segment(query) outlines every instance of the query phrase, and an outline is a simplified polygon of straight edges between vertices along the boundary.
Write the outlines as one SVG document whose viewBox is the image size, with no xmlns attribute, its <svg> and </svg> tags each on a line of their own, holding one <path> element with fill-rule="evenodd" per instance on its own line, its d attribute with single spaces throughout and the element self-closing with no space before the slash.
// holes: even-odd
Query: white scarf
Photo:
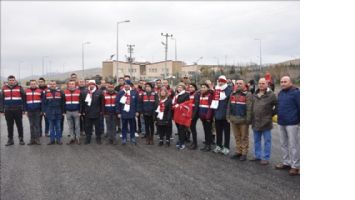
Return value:
<svg viewBox="0 0 355 200">
<path fill-rule="evenodd" d="M 88 87 L 88 92 L 86 98 L 85 97 L 85 102 L 87 102 L 88 106 L 91 106 L 92 98 L 92 94 L 96 91 L 96 87 L 95 86 L 93 90 L 90 90 Z"/>
<path fill-rule="evenodd" d="M 126 104 L 127 100 L 127 97 L 124 95 L 123 95 L 120 100 L 120 103 L 124 104 L 124 106 L 123 110 L 127 112 L 131 111 L 130 110 L 130 104 Z M 125 89 L 124 91 L 126 95 L 127 93 L 129 97 L 130 95 L 131 87 L 130 89 L 126 91 Z"/>
<path fill-rule="evenodd" d="M 164 110 L 162 113 L 160 110 L 160 105 L 159 105 L 155 112 L 159 113 L 158 114 L 157 117 L 158 119 L 162 120 L 164 115 Z M 162 102 L 164 103 L 167 99 L 166 97 Z"/>
<path fill-rule="evenodd" d="M 217 109 L 219 105 L 219 101 L 222 100 L 224 100 L 228 97 L 225 94 L 224 90 L 228 87 L 228 84 L 225 84 L 221 86 L 219 85 L 218 84 L 215 88 L 215 90 L 221 90 L 220 93 L 220 95 L 219 100 L 212 100 L 210 108 L 215 109 Z"/>
<path fill-rule="evenodd" d="M 177 101 L 178 96 L 179 96 L 185 93 L 187 91 L 183 90 L 181 92 L 174 96 L 172 103 L 175 104 L 176 99 Z M 176 107 L 176 106 L 175 105 L 175 107 Z"/>
</svg>

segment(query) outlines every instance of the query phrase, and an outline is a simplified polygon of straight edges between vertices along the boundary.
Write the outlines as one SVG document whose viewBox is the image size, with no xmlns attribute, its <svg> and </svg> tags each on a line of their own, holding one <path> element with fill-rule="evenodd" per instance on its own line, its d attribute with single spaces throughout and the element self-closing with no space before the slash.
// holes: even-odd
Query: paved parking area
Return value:
<svg viewBox="0 0 355 200">
<path fill-rule="evenodd" d="M 271 165 L 263 166 L 250 161 L 243 162 L 232 160 L 228 157 L 210 152 L 205 153 L 198 150 L 194 151 L 186 149 L 178 152 L 173 144 L 170 148 L 157 146 L 157 139 L 154 146 L 144 144 L 142 139 L 138 140 L 138 146 L 105 145 L 97 145 L 95 142 L 89 145 L 61 145 L 47 146 L 48 138 L 40 138 L 43 144 L 39 146 L 19 146 L 15 128 L 15 146 L 5 147 L 7 140 L 6 122 L 3 114 L 0 118 L 1 132 L 0 148 L 1 152 L 1 200 L 11 200 L 74 199 L 93 199 L 97 200 L 122 199 L 174 199 L 178 200 L 187 199 L 237 199 L 274 200 L 278 199 L 287 200 L 300 198 L 300 177 L 290 177 L 286 171 L 273 170 L 273 166 L 281 159 L 278 131 L 276 127 L 272 132 L 273 141 Z M 25 143 L 29 140 L 29 130 L 28 119 L 24 116 Z M 201 123 L 198 121 L 198 130 L 199 146 L 202 147 L 203 133 Z M 252 133 L 250 133 L 250 156 L 252 155 L 253 144 Z M 68 140 L 65 121 L 64 143 Z M 234 139 L 231 135 L 231 149 L 234 150 Z"/>
</svg>

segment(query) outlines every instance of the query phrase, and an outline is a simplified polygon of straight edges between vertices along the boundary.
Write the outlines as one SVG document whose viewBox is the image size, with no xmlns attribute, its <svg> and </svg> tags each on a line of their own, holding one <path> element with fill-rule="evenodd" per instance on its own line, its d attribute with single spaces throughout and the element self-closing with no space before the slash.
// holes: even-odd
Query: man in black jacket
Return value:
<svg viewBox="0 0 355 200">
<path fill-rule="evenodd" d="M 97 144 L 101 144 L 101 139 L 100 120 L 100 116 L 102 113 L 102 100 L 103 96 L 100 90 L 98 89 L 94 80 L 90 80 L 88 84 L 88 88 L 87 93 L 83 96 L 85 96 L 84 105 L 84 110 L 83 114 L 85 117 L 85 126 L 86 140 L 84 144 L 90 144 L 93 129 L 93 125 L 95 126 L 95 130 L 96 140 Z"/>
</svg>

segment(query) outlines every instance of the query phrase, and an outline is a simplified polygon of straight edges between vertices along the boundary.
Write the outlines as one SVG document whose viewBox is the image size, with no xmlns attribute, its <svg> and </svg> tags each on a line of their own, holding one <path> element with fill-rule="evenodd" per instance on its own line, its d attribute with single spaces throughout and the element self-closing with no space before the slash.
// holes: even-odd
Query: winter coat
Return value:
<svg viewBox="0 0 355 200">
<path fill-rule="evenodd" d="M 290 125 L 296 125 L 300 123 L 300 93 L 299 89 L 295 87 L 290 87 L 292 88 L 285 89 L 280 91 L 278 95 L 278 124 L 283 126 Z"/>
<path fill-rule="evenodd" d="M 263 94 L 260 98 L 258 95 L 259 91 L 258 89 L 252 97 L 252 128 L 257 131 L 261 131 L 270 130 L 273 128 L 272 117 L 274 115 L 277 113 L 277 99 L 275 94 L 268 88 L 264 95 Z"/>
<path fill-rule="evenodd" d="M 138 94 L 136 90 L 132 89 L 131 91 L 130 89 L 130 94 L 129 98 L 130 104 L 130 108 L 129 112 L 125 111 L 124 108 L 125 104 L 124 104 L 120 102 L 121 98 L 125 95 L 125 90 L 121 90 L 118 94 L 116 101 L 117 113 L 121 114 L 121 118 L 124 119 L 134 119 L 136 114 L 138 111 Z"/>
</svg>

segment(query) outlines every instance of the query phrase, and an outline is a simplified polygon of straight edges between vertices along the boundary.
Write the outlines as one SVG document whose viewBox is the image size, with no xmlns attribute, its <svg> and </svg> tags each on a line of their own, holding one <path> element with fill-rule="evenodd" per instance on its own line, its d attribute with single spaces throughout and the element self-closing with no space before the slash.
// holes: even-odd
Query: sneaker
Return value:
<svg viewBox="0 0 355 200">
<path fill-rule="evenodd" d="M 225 155 L 228 155 L 230 151 L 228 148 L 224 147 L 221 152 L 222 153 Z"/>
<path fill-rule="evenodd" d="M 29 143 L 26 144 L 28 145 L 35 145 L 36 143 L 34 139 L 31 139 Z"/>
<path fill-rule="evenodd" d="M 163 146 L 164 142 L 163 144 L 163 141 L 159 141 L 158 147 L 159 146 Z"/>
<path fill-rule="evenodd" d="M 216 148 L 212 151 L 215 153 L 221 153 L 222 152 L 222 148 L 218 146 L 216 146 Z"/>
<path fill-rule="evenodd" d="M 55 141 L 51 141 L 46 145 L 54 145 L 55 143 Z"/>
<path fill-rule="evenodd" d="M 180 143 L 179 140 L 176 144 L 176 148 L 179 148 L 180 147 Z"/>
<path fill-rule="evenodd" d="M 122 139 L 121 145 L 122 143 L 122 145 L 126 145 L 127 141 L 126 139 Z"/>
<path fill-rule="evenodd" d="M 178 150 L 182 150 L 185 149 L 185 145 L 183 144 L 184 145 L 180 145 L 178 149 Z"/>
<path fill-rule="evenodd" d="M 166 146 L 169 147 L 170 145 L 170 141 L 168 140 L 166 140 Z"/>
<path fill-rule="evenodd" d="M 135 137 L 139 137 L 139 134 L 137 133 L 135 133 Z"/>
<path fill-rule="evenodd" d="M 40 139 L 38 138 L 36 139 L 35 140 L 35 144 L 37 145 L 41 145 Z"/>
<path fill-rule="evenodd" d="M 8 142 L 4 145 L 7 146 L 14 145 L 14 141 L 12 140 L 8 140 Z"/>
<path fill-rule="evenodd" d="M 73 140 L 72 138 L 70 141 L 65 144 L 70 145 L 75 143 L 75 142 L 74 138 Z"/>
<path fill-rule="evenodd" d="M 20 139 L 19 144 L 21 145 L 25 145 L 25 141 L 24 143 L 23 139 Z"/>
<path fill-rule="evenodd" d="M 122 138 L 122 134 L 120 134 L 120 138 Z"/>
<path fill-rule="evenodd" d="M 260 163 L 262 165 L 268 165 L 269 163 L 269 161 L 267 160 L 261 160 Z"/>
<path fill-rule="evenodd" d="M 289 175 L 291 176 L 295 176 L 300 174 L 299 169 L 293 168 L 292 167 L 289 171 Z"/>
<path fill-rule="evenodd" d="M 253 161 L 253 162 L 257 161 L 261 161 L 261 159 L 259 158 L 254 157 L 250 159 L 249 160 L 249 161 Z"/>
<path fill-rule="evenodd" d="M 204 147 L 200 149 L 201 151 L 206 152 L 211 151 L 211 146 L 209 145 L 205 145 Z"/>
<path fill-rule="evenodd" d="M 190 150 L 196 150 L 198 148 L 196 144 L 191 144 L 189 147 Z"/>
<path fill-rule="evenodd" d="M 247 157 L 246 155 L 242 155 L 239 160 L 242 161 L 246 161 Z"/>
<path fill-rule="evenodd" d="M 230 157 L 230 158 L 234 160 L 235 160 L 239 159 L 242 155 L 243 154 L 237 153 L 233 155 Z"/>
<path fill-rule="evenodd" d="M 278 163 L 280 164 L 275 165 L 275 169 L 280 170 L 284 170 L 282 169 L 289 170 L 292 168 L 288 165 L 285 165 L 282 163 Z"/>
</svg>

